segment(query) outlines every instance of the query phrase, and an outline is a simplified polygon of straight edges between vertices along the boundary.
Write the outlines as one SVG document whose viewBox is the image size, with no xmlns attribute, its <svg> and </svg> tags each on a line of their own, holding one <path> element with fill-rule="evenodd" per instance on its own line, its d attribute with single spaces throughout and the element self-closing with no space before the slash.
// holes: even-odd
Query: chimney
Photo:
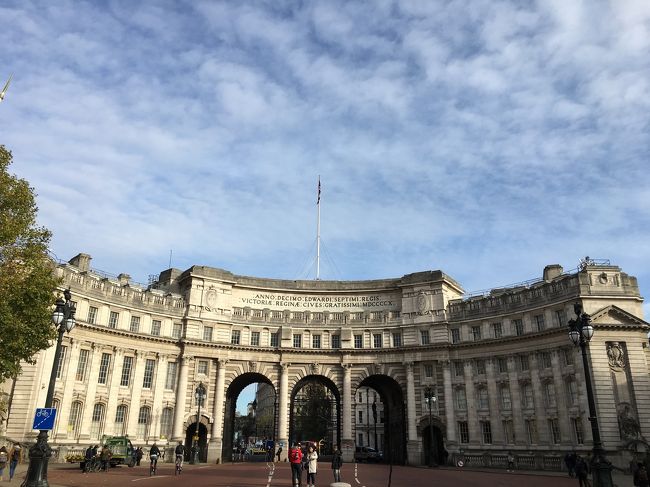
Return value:
<svg viewBox="0 0 650 487">
<path fill-rule="evenodd" d="M 72 258 L 68 263 L 78 268 L 80 272 L 88 272 L 90 269 L 90 262 L 92 258 L 90 255 L 83 253 L 79 253 L 78 255 Z"/>
<path fill-rule="evenodd" d="M 544 268 L 543 275 L 543 279 L 545 282 L 549 282 L 553 280 L 562 275 L 563 271 L 563 266 L 556 264 L 552 265 L 548 265 Z"/>
</svg>

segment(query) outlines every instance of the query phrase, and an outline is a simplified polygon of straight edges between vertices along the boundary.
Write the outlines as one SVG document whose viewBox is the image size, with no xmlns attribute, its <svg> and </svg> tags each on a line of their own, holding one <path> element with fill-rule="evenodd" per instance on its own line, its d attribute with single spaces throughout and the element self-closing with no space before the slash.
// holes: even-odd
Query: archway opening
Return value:
<svg viewBox="0 0 650 487">
<path fill-rule="evenodd" d="M 291 394 L 289 439 L 291 444 L 298 442 L 309 442 L 315 444 L 319 452 L 320 458 L 325 461 L 330 459 L 335 448 L 341 448 L 340 411 L 340 394 L 334 383 L 326 377 L 318 375 L 310 375 L 300 380 L 293 389 Z"/>
<path fill-rule="evenodd" d="M 356 446 L 355 455 L 359 458 L 369 461 L 382 461 L 394 464 L 406 464 L 406 421 L 403 392 L 398 383 L 391 377 L 384 375 L 373 375 L 366 378 L 360 383 L 355 395 L 355 419 L 356 431 L 355 440 Z M 376 449 L 376 452 L 368 452 L 368 448 Z M 375 430 L 378 436 L 375 441 Z"/>
<path fill-rule="evenodd" d="M 185 445 L 193 445 L 197 444 L 199 453 L 199 462 L 207 462 L 207 435 L 208 431 L 206 425 L 199 421 L 198 426 L 198 438 L 196 438 L 197 434 L 197 424 L 196 420 L 188 425 L 186 432 Z M 190 462 L 190 459 L 192 448 L 188 447 L 185 453 L 185 460 Z"/>
<path fill-rule="evenodd" d="M 445 465 L 446 459 L 443 434 L 439 426 L 432 424 L 424 427 L 422 433 L 424 456 L 424 461 L 427 465 L 432 466 Z"/>
<path fill-rule="evenodd" d="M 263 461 L 272 459 L 276 452 L 277 398 L 274 386 L 267 377 L 259 373 L 249 372 L 241 375 L 232 381 L 226 392 L 222 457 L 223 461 Z"/>
</svg>

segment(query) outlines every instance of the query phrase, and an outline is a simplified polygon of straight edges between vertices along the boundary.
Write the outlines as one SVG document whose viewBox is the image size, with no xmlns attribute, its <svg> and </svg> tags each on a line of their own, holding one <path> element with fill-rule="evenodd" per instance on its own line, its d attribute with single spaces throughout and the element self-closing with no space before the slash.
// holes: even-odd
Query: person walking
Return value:
<svg viewBox="0 0 650 487">
<path fill-rule="evenodd" d="M 92 464 L 94 458 L 93 453 L 93 447 L 91 444 L 85 451 L 84 460 L 84 464 L 83 473 L 87 473 L 91 470 Z"/>
<path fill-rule="evenodd" d="M 281 445 L 276 452 L 277 462 L 280 462 L 281 459 L 282 447 Z"/>
<path fill-rule="evenodd" d="M 3 447 L 0 447 L 0 481 L 4 480 L 3 474 L 4 476 L 4 471 L 7 465 L 9 458 L 8 452 L 5 446 L 1 446 Z"/>
<path fill-rule="evenodd" d="M 295 442 L 294 447 L 290 451 L 289 456 L 289 460 L 291 465 L 292 479 L 292 485 L 295 487 L 301 487 L 302 465 L 302 461 L 303 455 L 299 442 Z"/>
<path fill-rule="evenodd" d="M 314 446 L 310 445 L 308 448 L 308 452 L 307 457 L 308 462 L 307 487 L 315 487 L 315 481 L 317 470 L 317 464 L 318 454 L 315 450 Z"/>
<path fill-rule="evenodd" d="M 343 461 L 342 460 L 342 455 L 339 449 L 335 448 L 332 460 L 331 466 L 333 473 L 335 482 L 341 482 L 341 470 Z"/>
<path fill-rule="evenodd" d="M 9 480 L 12 480 L 16 470 L 17 466 L 21 459 L 21 446 L 16 443 L 10 452 L 9 457 Z"/>
<path fill-rule="evenodd" d="M 109 469 L 110 463 L 111 456 L 112 458 L 112 453 L 110 449 L 109 450 L 108 445 L 104 445 L 102 449 L 100 454 L 100 458 L 102 463 L 102 468 L 106 473 Z"/>
<path fill-rule="evenodd" d="M 638 463 L 637 468 L 634 474 L 634 486 L 639 487 L 648 487 L 650 486 L 648 474 L 646 467 L 643 463 Z"/>
<path fill-rule="evenodd" d="M 564 458 L 564 461 L 568 471 L 568 476 L 573 477 L 575 473 L 575 468 L 577 459 L 577 455 L 574 450 L 573 452 L 567 452 Z"/>
<path fill-rule="evenodd" d="M 143 456 L 143 451 L 141 447 L 138 447 L 136 451 L 136 465 L 139 466 L 140 466 L 141 460 Z"/>
<path fill-rule="evenodd" d="M 575 474 L 578 479 L 580 487 L 591 487 L 588 477 L 589 471 L 589 467 L 587 463 L 583 457 L 577 456 L 575 467 Z"/>
<path fill-rule="evenodd" d="M 509 472 L 513 472 L 515 468 L 515 458 L 511 451 L 509 451 L 507 457 L 507 471 Z"/>
</svg>

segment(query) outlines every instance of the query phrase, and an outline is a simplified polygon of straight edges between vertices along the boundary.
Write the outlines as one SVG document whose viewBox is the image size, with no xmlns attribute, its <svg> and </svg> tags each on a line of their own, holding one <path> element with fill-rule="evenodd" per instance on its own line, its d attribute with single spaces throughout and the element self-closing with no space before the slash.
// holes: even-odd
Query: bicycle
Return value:
<svg viewBox="0 0 650 487">
<path fill-rule="evenodd" d="M 183 456 L 181 455 L 176 455 L 175 470 L 175 475 L 180 475 L 182 471 Z"/>
<path fill-rule="evenodd" d="M 150 466 L 150 476 L 152 476 L 156 474 L 157 462 L 158 455 L 154 454 L 150 456 L 151 463 Z"/>
</svg>

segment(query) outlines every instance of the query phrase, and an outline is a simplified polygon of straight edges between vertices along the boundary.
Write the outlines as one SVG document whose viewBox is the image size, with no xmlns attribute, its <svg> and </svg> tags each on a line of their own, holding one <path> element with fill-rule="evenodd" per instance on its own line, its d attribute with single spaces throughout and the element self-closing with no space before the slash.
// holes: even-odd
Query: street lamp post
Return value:
<svg viewBox="0 0 650 487">
<path fill-rule="evenodd" d="M 433 457 L 434 447 L 433 427 L 432 422 L 432 404 L 436 402 L 437 398 L 432 387 L 427 385 L 424 392 L 428 408 L 429 416 L 430 445 L 429 452 L 429 466 L 431 467 L 435 465 Z"/>
<path fill-rule="evenodd" d="M 58 329 L 58 333 L 55 352 L 45 404 L 45 408 L 51 408 L 52 406 L 57 374 L 58 364 L 61 356 L 62 344 L 62 340 L 65 332 L 70 332 L 75 326 L 75 315 L 76 309 L 75 304 L 71 301 L 72 295 L 68 288 L 64 293 L 65 301 L 59 297 L 56 302 L 56 308 L 52 315 L 52 321 Z M 51 455 L 51 448 L 48 443 L 48 434 L 47 430 L 41 430 L 34 445 L 29 449 L 29 464 L 27 473 L 24 481 L 21 487 L 49 487 L 47 476 L 48 462 Z"/>
<path fill-rule="evenodd" d="M 197 411 L 196 426 L 195 433 L 193 438 L 192 457 L 190 463 L 193 464 L 199 464 L 199 431 L 200 413 L 201 407 L 206 395 L 206 391 L 205 386 L 201 383 L 197 387 L 195 391 L 195 397 L 197 404 Z"/>
<path fill-rule="evenodd" d="M 611 474 L 612 467 L 610 462 L 606 458 L 600 436 L 590 371 L 587 350 L 588 345 L 594 334 L 594 328 L 591 322 L 591 316 L 583 311 L 582 305 L 579 301 L 574 304 L 574 311 L 577 318 L 569 320 L 568 324 L 569 332 L 569 337 L 575 346 L 579 346 L 581 350 L 585 379 L 585 385 L 588 397 L 589 415 L 589 420 L 591 424 L 593 442 L 591 466 L 593 478 L 594 487 L 613 487 L 613 482 Z"/>
</svg>

